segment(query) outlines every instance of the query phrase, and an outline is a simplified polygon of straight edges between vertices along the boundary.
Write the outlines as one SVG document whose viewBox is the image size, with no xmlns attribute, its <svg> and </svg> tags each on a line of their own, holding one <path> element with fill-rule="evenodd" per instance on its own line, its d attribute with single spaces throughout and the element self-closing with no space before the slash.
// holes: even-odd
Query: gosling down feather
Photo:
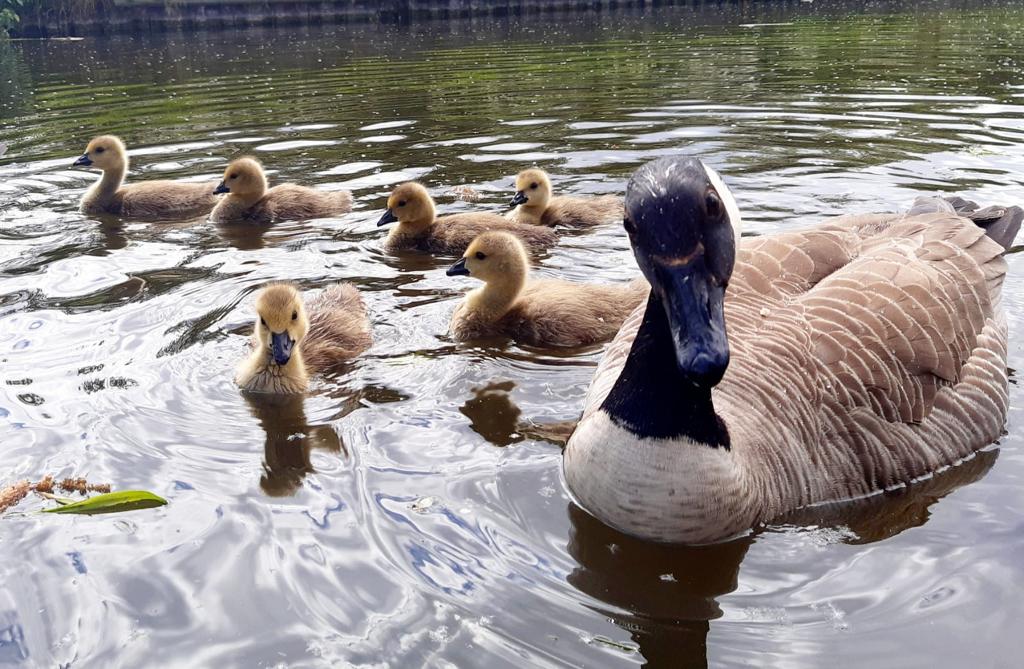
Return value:
<svg viewBox="0 0 1024 669">
<path fill-rule="evenodd" d="M 649 299 L 628 318 L 599 365 L 585 403 L 584 414 L 564 452 L 564 480 L 580 505 L 606 524 L 633 535 L 661 542 L 704 543 L 723 540 L 803 506 L 863 496 L 904 485 L 958 462 L 1001 436 L 1008 408 L 1007 326 L 998 304 L 1007 265 L 1003 256 L 1019 229 L 1024 212 L 1019 207 L 981 209 L 963 200 L 920 199 L 909 213 L 843 216 L 815 229 L 739 240 L 740 216 L 732 195 L 713 171 L 691 158 L 663 158 L 639 168 L 627 186 L 624 222 L 639 265 L 652 287 Z"/>
<path fill-rule="evenodd" d="M 513 235 L 503 232 L 487 232 L 473 241 L 462 258 L 446 271 L 449 276 L 463 275 L 477 278 L 485 282 L 483 287 L 470 291 L 454 313 L 450 325 L 450 333 L 458 342 L 492 336 L 507 336 L 527 345 L 559 347 L 579 346 L 605 342 L 613 337 L 625 319 L 647 297 L 648 285 L 642 278 L 625 285 L 583 284 L 557 280 L 537 280 L 529 278 L 529 260 L 522 243 Z"/>
<path fill-rule="evenodd" d="M 534 226 L 510 221 L 499 215 L 490 213 L 463 213 L 436 218 L 435 204 L 428 192 L 420 183 L 408 182 L 398 186 L 388 198 L 386 211 L 378 222 L 378 227 L 397 222 L 397 226 L 391 229 L 384 245 L 387 251 L 417 250 L 440 254 L 455 255 L 462 254 L 472 241 L 482 233 L 492 230 L 500 230 L 514 234 L 534 253 L 542 251 L 555 243 L 559 237 L 552 231 Z"/>
<path fill-rule="evenodd" d="M 81 201 L 80 209 L 84 214 L 93 215 L 107 214 L 131 218 L 156 220 L 161 219 L 184 219 L 208 215 L 218 201 L 213 191 L 215 183 L 187 183 L 163 180 L 124 185 L 124 179 L 129 166 L 129 162 L 124 144 L 116 135 L 98 136 L 90 141 L 83 155 L 74 162 L 73 166 L 94 167 L 102 170 L 102 177 L 87 190 Z"/>
<path fill-rule="evenodd" d="M 612 195 L 585 197 L 563 196 L 553 196 L 553 189 L 549 176 L 542 170 L 533 167 L 517 174 L 515 185 L 516 191 L 510 203 L 513 209 L 506 214 L 506 218 L 520 223 L 553 227 L 559 225 L 574 228 L 582 228 L 591 227 L 614 220 L 621 220 L 623 212 L 622 198 Z"/>
<path fill-rule="evenodd" d="M 284 220 L 302 220 L 342 215 L 352 210 L 352 194 L 348 191 L 327 192 L 288 183 L 269 188 L 261 163 L 253 157 L 242 157 L 231 162 L 225 170 L 223 179 L 214 192 L 228 194 L 216 205 L 210 217 L 213 221 L 221 223 L 239 223 L 264 224 Z"/>
<path fill-rule="evenodd" d="M 268 285 L 258 295 L 256 301 L 257 316 L 254 330 L 252 354 L 239 366 L 235 382 L 247 391 L 287 394 L 303 392 L 307 389 L 310 375 L 322 372 L 359 354 L 371 346 L 370 324 L 365 306 L 357 289 L 349 283 L 340 283 L 329 286 L 305 304 L 298 290 L 291 284 L 282 283 Z"/>
</svg>

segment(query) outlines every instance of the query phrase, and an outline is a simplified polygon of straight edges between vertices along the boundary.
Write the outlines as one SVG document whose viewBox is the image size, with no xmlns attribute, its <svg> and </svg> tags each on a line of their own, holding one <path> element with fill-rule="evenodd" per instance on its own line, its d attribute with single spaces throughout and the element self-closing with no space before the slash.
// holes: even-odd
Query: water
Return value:
<svg viewBox="0 0 1024 669">
<path fill-rule="evenodd" d="M 366 26 L 0 43 L 0 140 L 11 146 L 0 167 L 0 482 L 52 473 L 154 491 L 170 500 L 168 507 L 118 516 L 38 517 L 43 501 L 30 499 L 0 520 L 0 664 L 12 666 L 629 666 L 1016 666 L 1024 544 L 1024 393 L 1014 384 L 1007 436 L 992 450 L 905 493 L 787 522 L 728 545 L 691 549 L 644 545 L 599 526 L 570 504 L 559 477 L 560 448 L 529 436 L 528 424 L 574 420 L 600 351 L 546 352 L 508 344 L 474 348 L 445 338 L 447 319 L 469 280 L 444 276 L 447 260 L 383 254 L 376 222 L 391 185 L 414 176 L 431 186 L 444 210 L 503 209 L 516 170 L 535 163 L 548 167 L 562 193 L 621 192 L 628 174 L 646 159 L 678 152 L 700 155 L 727 176 L 754 234 L 811 224 L 824 215 L 903 208 L 920 192 L 955 191 L 985 202 L 1023 202 L 1024 164 L 1024 11 L 1010 3 L 897 3 L 858 8 L 765 2 L 707 10 L 419 25 L 401 29 Z M 120 133 L 133 149 L 133 178 L 213 179 L 233 155 L 254 153 L 268 165 L 272 178 L 354 190 L 358 209 L 342 218 L 240 230 L 197 221 L 161 225 L 85 218 L 75 208 L 93 174 L 68 167 L 92 134 Z M 375 346 L 301 400 L 254 403 L 240 396 L 230 378 L 247 347 L 253 291 L 267 280 L 288 278 L 310 290 L 344 278 L 360 286 L 372 311 Z M 637 273 L 623 233 L 613 225 L 564 238 L 536 272 L 582 280 L 622 281 Z M 1012 368 L 1024 366 L 1024 258 L 1016 254 L 1006 286 Z M 465 183 L 481 191 L 482 203 L 457 203 L 444 192 Z"/>
</svg>

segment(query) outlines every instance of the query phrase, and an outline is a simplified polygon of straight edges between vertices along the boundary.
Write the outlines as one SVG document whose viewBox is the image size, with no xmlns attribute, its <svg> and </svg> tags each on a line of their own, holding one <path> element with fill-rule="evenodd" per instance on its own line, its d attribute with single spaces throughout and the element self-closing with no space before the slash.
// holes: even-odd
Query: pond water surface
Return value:
<svg viewBox="0 0 1024 669">
<path fill-rule="evenodd" d="M 824 12 L 810 4 L 765 2 L 700 9 L 388 27 L 361 26 L 88 38 L 78 42 L 0 41 L 0 189 L 0 484 L 50 473 L 151 490 L 169 499 L 169 506 L 117 516 L 38 516 L 43 500 L 29 499 L 0 519 L 0 665 L 35 667 L 608 666 L 1019 667 L 1024 561 L 1024 392 L 1014 383 L 1007 435 L 996 447 L 908 491 L 781 524 L 725 545 L 686 549 L 644 544 L 608 530 L 570 504 L 561 482 L 559 445 L 533 438 L 529 425 L 575 420 L 600 348 L 554 353 L 509 344 L 458 345 L 444 335 L 450 313 L 470 280 L 444 276 L 449 259 L 385 254 L 376 222 L 392 185 L 416 177 L 431 187 L 444 211 L 505 208 L 515 171 L 534 163 L 549 169 L 561 193 L 621 193 L 627 176 L 646 159 L 680 152 L 700 156 L 726 176 L 755 235 L 814 223 L 826 215 L 905 208 L 920 192 L 957 192 L 987 203 L 1024 203 L 1024 10 L 1013 3 L 896 3 Z M 231 156 L 254 153 L 271 169 L 271 178 L 354 190 L 357 210 L 340 218 L 240 230 L 199 221 L 163 224 L 93 219 L 77 213 L 77 200 L 96 175 L 69 168 L 91 135 L 121 134 L 133 150 L 133 178 L 214 179 Z M 318 381 L 309 396 L 277 403 L 244 399 L 230 380 L 251 328 L 253 291 L 271 279 L 292 279 L 311 290 L 344 278 L 360 287 L 372 313 L 375 345 L 340 374 Z M 537 264 L 538 275 L 624 282 L 638 272 L 619 224 L 566 238 Z M 1024 366 L 1024 256 L 1015 254 L 1005 292 L 1011 327 L 1010 367 Z M 456 202 L 444 193 L 466 183 L 484 194 L 478 203 Z"/>
</svg>

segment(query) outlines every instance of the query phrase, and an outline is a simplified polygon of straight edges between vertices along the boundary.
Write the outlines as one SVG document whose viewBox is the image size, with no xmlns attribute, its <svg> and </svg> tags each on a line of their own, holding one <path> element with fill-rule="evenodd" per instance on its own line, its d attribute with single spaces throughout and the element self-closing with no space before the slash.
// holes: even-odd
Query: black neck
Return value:
<svg viewBox="0 0 1024 669">
<path fill-rule="evenodd" d="M 716 447 L 729 448 L 729 432 L 714 411 L 711 396 L 711 388 L 698 386 L 679 371 L 668 321 L 659 298 L 652 292 L 649 298 L 643 321 L 639 328 L 626 362 L 615 384 L 601 407 L 614 422 L 637 436 L 647 438 L 672 438 L 687 437 L 696 442 Z"/>
</svg>

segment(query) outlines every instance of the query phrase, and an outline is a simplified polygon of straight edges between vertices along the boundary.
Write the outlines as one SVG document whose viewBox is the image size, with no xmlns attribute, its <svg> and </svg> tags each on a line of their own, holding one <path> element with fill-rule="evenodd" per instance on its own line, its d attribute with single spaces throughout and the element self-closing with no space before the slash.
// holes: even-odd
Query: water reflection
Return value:
<svg viewBox="0 0 1024 669">
<path fill-rule="evenodd" d="M 472 429 L 491 443 L 498 446 L 506 446 L 522 440 L 523 436 L 519 431 L 519 418 L 522 412 L 510 397 L 510 392 L 516 387 L 513 381 L 491 382 L 485 386 L 472 389 L 473 397 L 466 401 L 460 408 L 461 413 L 470 419 Z"/>
<path fill-rule="evenodd" d="M 294 494 L 302 484 L 304 477 L 315 471 L 311 461 L 311 451 L 318 449 L 344 458 L 348 458 L 348 452 L 341 438 L 331 425 L 309 425 L 305 413 L 305 396 L 300 394 L 292 395 L 276 395 L 261 393 L 242 393 L 253 415 L 258 419 L 265 434 L 264 448 L 263 473 L 260 478 L 260 486 L 269 496 L 280 497 Z"/>
</svg>

